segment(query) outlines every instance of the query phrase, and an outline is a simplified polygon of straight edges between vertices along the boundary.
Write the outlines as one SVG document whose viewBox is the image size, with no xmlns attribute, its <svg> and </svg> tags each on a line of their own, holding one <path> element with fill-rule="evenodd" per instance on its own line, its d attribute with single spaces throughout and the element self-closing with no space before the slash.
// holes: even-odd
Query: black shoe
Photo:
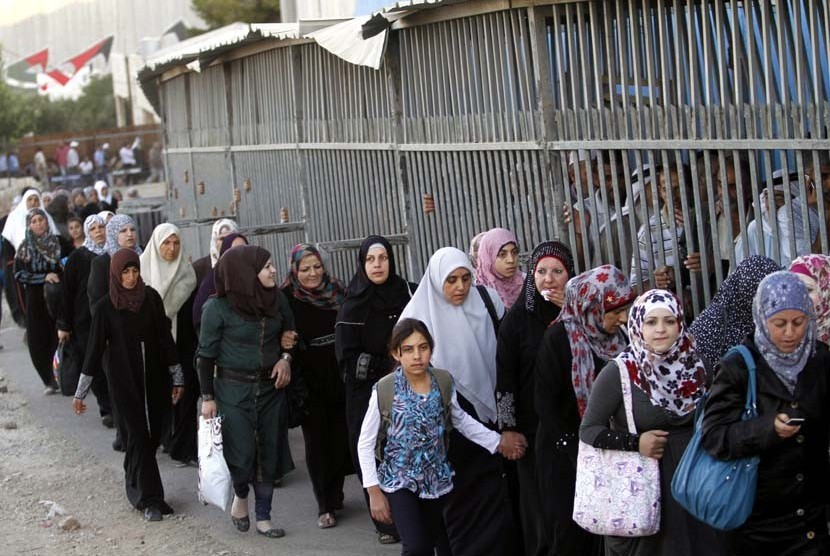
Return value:
<svg viewBox="0 0 830 556">
<path fill-rule="evenodd" d="M 231 515 L 232 522 L 237 530 L 241 532 L 247 532 L 250 527 L 250 519 L 248 515 L 243 518 L 237 518 Z"/>
<path fill-rule="evenodd" d="M 114 428 L 114 422 L 113 418 L 111 414 L 107 414 L 102 416 L 101 421 L 102 419 L 102 425 L 105 427 L 110 429 Z"/>
<path fill-rule="evenodd" d="M 152 506 L 145 509 L 144 513 L 144 517 L 145 521 L 151 522 L 155 522 L 162 521 L 162 513 L 159 508 L 155 507 L 156 506 Z"/>
<path fill-rule="evenodd" d="M 114 451 L 121 452 L 125 452 L 125 449 L 120 439 L 121 438 L 116 437 L 116 438 L 112 443 L 112 447 Z"/>
<path fill-rule="evenodd" d="M 174 509 L 165 502 L 162 502 L 159 504 L 159 508 L 163 516 L 164 515 L 170 515 L 174 514 Z"/>
</svg>

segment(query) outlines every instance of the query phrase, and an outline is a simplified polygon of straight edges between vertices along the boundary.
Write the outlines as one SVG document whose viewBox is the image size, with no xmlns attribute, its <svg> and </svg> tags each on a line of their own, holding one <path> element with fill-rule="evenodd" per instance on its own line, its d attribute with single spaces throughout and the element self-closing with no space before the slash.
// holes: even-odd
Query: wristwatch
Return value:
<svg viewBox="0 0 830 556">
<path fill-rule="evenodd" d="M 291 363 L 291 362 L 293 358 L 291 354 L 287 352 L 285 352 L 281 354 L 281 359 Z"/>
<path fill-rule="evenodd" d="M 203 402 L 210 401 L 214 401 L 214 395 L 208 394 L 202 394 L 202 400 Z"/>
</svg>

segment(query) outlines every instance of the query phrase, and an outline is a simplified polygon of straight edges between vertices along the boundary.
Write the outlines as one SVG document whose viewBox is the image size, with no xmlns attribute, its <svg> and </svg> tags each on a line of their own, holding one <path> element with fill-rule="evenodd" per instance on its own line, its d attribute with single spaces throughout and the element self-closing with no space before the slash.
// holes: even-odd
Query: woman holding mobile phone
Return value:
<svg viewBox="0 0 830 556">
<path fill-rule="evenodd" d="M 830 471 L 828 433 L 830 435 L 827 369 L 830 364 L 830 351 L 816 346 L 816 325 L 813 306 L 808 290 L 794 273 L 781 271 L 768 275 L 760 284 L 753 303 L 753 313 L 756 329 L 744 342 L 753 355 L 757 370 L 757 417 L 742 421 L 747 388 L 747 370 L 740 355 L 731 355 L 722 360 L 706 404 L 703 425 L 703 446 L 712 456 L 726 461 L 760 455 L 755 500 L 752 513 L 742 527 L 728 533 L 731 555 L 823 555 L 829 552 L 827 506 L 830 501 L 825 481 Z"/>
</svg>

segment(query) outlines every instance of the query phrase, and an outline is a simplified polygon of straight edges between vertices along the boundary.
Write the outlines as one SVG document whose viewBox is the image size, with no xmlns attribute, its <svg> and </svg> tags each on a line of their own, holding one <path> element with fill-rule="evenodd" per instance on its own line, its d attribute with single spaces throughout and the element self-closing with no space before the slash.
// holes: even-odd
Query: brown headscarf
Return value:
<svg viewBox="0 0 830 556">
<path fill-rule="evenodd" d="M 275 317 L 277 313 L 277 286 L 270 288 L 263 287 L 257 276 L 271 258 L 270 252 L 258 246 L 244 245 L 230 249 L 221 256 L 215 268 L 216 293 L 218 297 L 227 297 L 234 311 L 247 320 L 256 320 L 266 317 Z"/>
<path fill-rule="evenodd" d="M 139 273 L 137 285 L 132 289 L 128 289 L 122 286 L 121 279 L 122 272 L 127 268 L 132 266 L 140 270 L 140 260 L 138 255 L 133 249 L 120 249 L 111 256 L 110 269 L 110 278 L 109 297 L 115 309 L 118 310 L 126 309 L 132 312 L 138 312 L 143 304 L 145 297 L 145 285 Z"/>
</svg>

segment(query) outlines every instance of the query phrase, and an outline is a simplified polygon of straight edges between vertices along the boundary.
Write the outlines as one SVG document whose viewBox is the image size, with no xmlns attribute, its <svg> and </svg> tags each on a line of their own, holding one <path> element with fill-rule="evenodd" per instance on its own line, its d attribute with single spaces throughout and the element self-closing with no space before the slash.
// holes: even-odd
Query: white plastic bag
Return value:
<svg viewBox="0 0 830 556">
<path fill-rule="evenodd" d="M 198 493 L 199 501 L 205 505 L 212 504 L 220 508 L 224 511 L 229 507 L 233 494 L 231 476 L 223 454 L 221 416 L 210 419 L 206 419 L 200 415 L 199 420 L 198 443 L 198 456 L 199 470 Z"/>
</svg>

